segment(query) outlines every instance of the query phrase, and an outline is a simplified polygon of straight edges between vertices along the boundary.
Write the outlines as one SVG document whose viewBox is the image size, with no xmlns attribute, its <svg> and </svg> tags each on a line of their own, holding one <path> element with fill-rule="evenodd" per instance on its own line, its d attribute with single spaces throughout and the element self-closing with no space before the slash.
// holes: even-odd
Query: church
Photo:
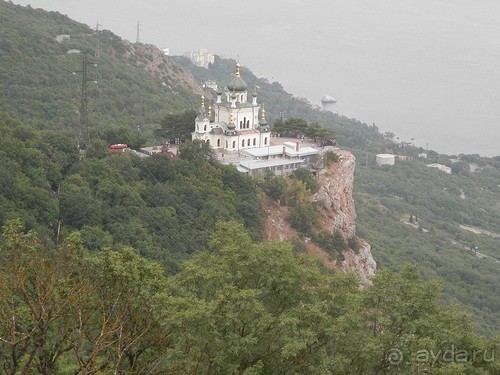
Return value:
<svg viewBox="0 0 500 375">
<path fill-rule="evenodd" d="M 216 152 L 227 153 L 241 152 L 242 150 L 269 146 L 271 133 L 266 118 L 264 106 L 257 103 L 257 93 L 255 89 L 251 95 L 251 103 L 248 97 L 247 84 L 240 76 L 240 65 L 239 62 L 236 66 L 236 71 L 234 76 L 227 85 L 227 89 L 223 91 L 219 86 L 216 92 L 217 98 L 215 103 L 206 108 L 203 96 L 195 122 L 195 129 L 192 135 L 192 140 L 199 140 L 209 143 Z"/>
</svg>

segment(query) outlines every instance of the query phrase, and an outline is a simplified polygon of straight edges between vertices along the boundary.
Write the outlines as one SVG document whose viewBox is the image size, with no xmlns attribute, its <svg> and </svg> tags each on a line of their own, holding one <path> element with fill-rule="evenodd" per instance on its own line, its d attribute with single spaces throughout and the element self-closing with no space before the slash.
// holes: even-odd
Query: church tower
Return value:
<svg viewBox="0 0 500 375">
<path fill-rule="evenodd" d="M 192 134 L 192 139 L 200 139 L 210 144 L 213 148 L 222 152 L 231 152 L 249 148 L 254 148 L 267 146 L 270 139 L 270 131 L 265 118 L 265 111 L 257 101 L 257 92 L 255 87 L 252 96 L 252 101 L 248 102 L 248 86 L 241 76 L 239 63 L 237 62 L 235 72 L 224 91 L 218 86 L 216 101 L 213 105 L 213 115 L 211 108 L 207 116 L 203 97 L 195 124 L 195 130 Z"/>
</svg>

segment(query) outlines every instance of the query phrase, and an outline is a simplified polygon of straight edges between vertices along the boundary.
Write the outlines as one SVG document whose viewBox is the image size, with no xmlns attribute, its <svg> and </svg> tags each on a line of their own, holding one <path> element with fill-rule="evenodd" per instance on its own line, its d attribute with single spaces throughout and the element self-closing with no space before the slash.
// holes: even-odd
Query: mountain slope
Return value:
<svg viewBox="0 0 500 375">
<path fill-rule="evenodd" d="M 87 93 L 90 128 L 94 136 L 107 127 L 119 125 L 133 130 L 137 126 L 159 121 L 166 113 L 181 111 L 186 107 L 191 108 L 198 102 L 197 95 L 202 92 L 193 80 L 192 76 L 153 46 L 131 44 L 107 30 L 97 32 L 56 12 L 51 12 L 14 5 L 1 0 L 0 10 L 0 111 L 4 112 L 40 128 L 54 128 L 73 135 L 79 122 L 79 110 L 81 105 L 83 56 L 87 56 L 90 63 L 87 67 Z"/>
<path fill-rule="evenodd" d="M 447 298 L 467 306 L 473 312 L 483 335 L 498 332 L 500 325 L 500 286 L 497 263 L 480 257 L 463 247 L 478 246 L 481 252 L 499 259 L 500 238 L 463 230 L 464 226 L 478 228 L 486 232 L 499 234 L 500 200 L 500 159 L 461 155 L 458 162 L 436 152 L 415 148 L 384 137 L 376 128 L 345 117 L 313 108 L 306 101 L 289 95 L 279 83 L 255 77 L 248 68 L 242 68 L 242 76 L 250 86 L 259 85 L 259 101 L 264 101 L 271 122 L 282 114 L 286 118 L 296 116 L 335 129 L 339 146 L 350 150 L 358 160 L 354 185 L 354 197 L 358 210 L 357 229 L 360 235 L 371 244 L 376 261 L 383 268 L 401 269 L 404 263 L 419 263 L 426 277 L 443 277 Z M 160 53 L 156 47 L 128 43 L 107 30 L 100 33 L 100 58 L 96 58 L 97 34 L 88 27 L 55 12 L 47 12 L 0 1 L 0 110 L 41 129 L 49 129 L 75 137 L 79 121 L 81 73 L 71 74 L 82 69 L 82 54 L 67 54 L 70 50 L 77 49 L 88 54 L 90 60 L 98 62 L 97 67 L 89 66 L 89 79 L 97 79 L 97 84 L 88 83 L 89 115 L 93 133 L 97 136 L 110 127 L 125 126 L 128 130 L 157 121 L 166 113 L 196 108 L 203 79 L 210 78 L 225 83 L 234 70 L 235 61 L 217 58 L 209 70 L 194 67 L 185 61 L 182 68 Z M 375 166 L 375 155 L 382 152 L 395 153 L 406 160 L 398 159 L 394 168 Z M 437 162 L 453 167 L 453 175 L 445 175 L 424 165 Z M 411 214 L 422 219 L 422 229 L 407 224 Z M 198 204 L 197 194 L 194 189 L 188 200 Z M 141 220 L 130 226 L 139 232 Z M 38 214 L 57 212 L 41 208 Z M 60 42 L 55 39 L 61 35 L 70 35 Z M 116 180 L 109 180 L 109 185 L 115 188 Z M 428 159 L 419 159 L 418 154 L 426 154 Z M 197 77 L 194 83 L 188 68 Z M 473 173 L 469 165 L 479 166 Z M 60 182 L 60 176 L 50 182 Z M 123 234 L 130 234 L 131 230 L 123 230 Z"/>
</svg>

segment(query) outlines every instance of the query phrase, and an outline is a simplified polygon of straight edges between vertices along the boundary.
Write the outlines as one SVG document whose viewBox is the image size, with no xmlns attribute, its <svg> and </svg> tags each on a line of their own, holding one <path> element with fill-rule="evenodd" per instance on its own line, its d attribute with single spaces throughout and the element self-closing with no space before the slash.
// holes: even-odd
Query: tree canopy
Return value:
<svg viewBox="0 0 500 375">
<path fill-rule="evenodd" d="M 399 274 L 384 270 L 378 272 L 371 287 L 360 291 L 357 279 L 352 274 L 327 271 L 311 255 L 295 255 L 290 244 L 282 242 L 259 243 L 253 241 L 239 222 L 219 222 L 205 249 L 183 264 L 177 275 L 167 276 L 160 265 L 142 257 L 130 247 L 91 252 L 85 249 L 78 233 L 72 233 L 54 248 L 42 243 L 34 231 L 26 232 L 18 219 L 6 222 L 0 242 L 0 354 L 4 373 L 77 374 L 95 373 L 206 374 L 304 374 L 414 373 L 420 371 L 442 374 L 497 374 L 499 367 L 493 358 L 498 339 L 487 341 L 474 334 L 469 319 L 457 309 L 441 304 L 441 289 L 438 282 L 424 280 L 415 267 L 407 267 Z"/>
</svg>

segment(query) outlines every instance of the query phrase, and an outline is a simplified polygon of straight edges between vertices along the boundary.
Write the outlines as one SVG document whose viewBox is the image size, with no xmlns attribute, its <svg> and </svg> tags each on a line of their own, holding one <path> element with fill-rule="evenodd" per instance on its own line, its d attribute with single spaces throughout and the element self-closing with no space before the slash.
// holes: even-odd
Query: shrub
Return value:
<svg viewBox="0 0 500 375">
<path fill-rule="evenodd" d="M 313 234 L 312 238 L 315 243 L 329 253 L 332 257 L 337 258 L 343 257 L 342 252 L 348 248 L 348 245 L 342 234 L 337 230 L 333 233 L 327 230 L 323 230 L 316 234 Z"/>
<path fill-rule="evenodd" d="M 348 238 L 347 242 L 348 248 L 352 249 L 356 254 L 359 253 L 359 252 L 361 245 L 359 240 L 358 237 L 354 236 L 349 238 Z"/>
<path fill-rule="evenodd" d="M 312 234 L 312 229 L 316 224 L 318 220 L 318 214 L 317 210 L 315 206 L 309 203 L 298 203 L 293 209 L 290 213 L 288 220 L 291 226 L 295 229 L 302 234 L 307 235 Z"/>
</svg>

